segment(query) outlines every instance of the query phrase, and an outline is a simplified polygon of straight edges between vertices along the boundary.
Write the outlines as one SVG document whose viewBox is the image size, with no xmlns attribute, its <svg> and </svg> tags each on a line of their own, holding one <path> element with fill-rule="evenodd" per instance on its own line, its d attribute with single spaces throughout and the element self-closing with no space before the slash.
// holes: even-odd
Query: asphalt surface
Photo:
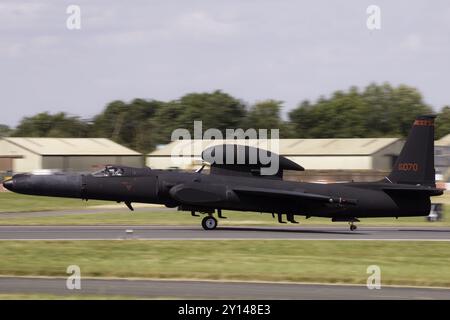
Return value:
<svg viewBox="0 0 450 320">
<path fill-rule="evenodd" d="M 361 227 L 352 232 L 343 226 L 324 227 L 310 226 L 286 227 L 219 227 L 215 230 L 205 231 L 199 226 L 0 226 L 0 240 L 109 240 L 132 239 L 165 240 L 192 240 L 267 239 L 317 240 L 375 240 L 410 241 L 418 240 L 425 241 L 450 241 L 450 228 L 438 227 Z"/>
<path fill-rule="evenodd" d="M 99 279 L 81 279 L 81 290 L 67 290 L 65 278 L 26 278 L 0 277 L 0 294 L 34 294 L 108 296 L 127 296 L 141 298 L 168 298 L 172 297 L 183 299 L 276 299 L 391 299 L 450 299 L 450 289 L 436 288 L 404 287 L 383 287 L 370 290 L 365 286 L 330 285 L 274 283 L 242 282 L 199 281 L 151 280 Z"/>
</svg>

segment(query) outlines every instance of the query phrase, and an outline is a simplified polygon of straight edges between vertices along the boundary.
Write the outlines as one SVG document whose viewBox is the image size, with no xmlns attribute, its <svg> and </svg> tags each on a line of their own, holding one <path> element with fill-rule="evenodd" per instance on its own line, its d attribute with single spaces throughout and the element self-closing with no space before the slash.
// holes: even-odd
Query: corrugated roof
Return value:
<svg viewBox="0 0 450 320">
<path fill-rule="evenodd" d="M 449 134 L 445 136 L 440 139 L 435 141 L 435 145 L 437 146 L 441 146 L 445 147 L 446 146 L 450 146 L 450 134 Z"/>
<path fill-rule="evenodd" d="M 201 152 L 209 146 L 226 143 L 242 144 L 252 146 L 256 146 L 284 155 L 351 155 L 370 155 L 399 140 L 399 138 L 353 138 L 349 139 L 280 139 L 278 145 L 271 145 L 270 140 L 178 140 L 161 147 L 148 155 L 150 156 L 170 156 L 172 152 L 178 150 L 175 154 L 187 156 L 200 156 Z"/>
<path fill-rule="evenodd" d="M 105 138 L 39 138 L 10 137 L 2 139 L 8 142 L 32 152 L 41 155 L 141 155 L 139 153 Z"/>
<path fill-rule="evenodd" d="M 18 152 L 17 148 L 14 148 L 11 144 L 6 142 L 5 139 L 1 138 L 0 139 L 0 158 L 18 158 L 22 157 L 22 153 L 20 152 Z"/>
</svg>

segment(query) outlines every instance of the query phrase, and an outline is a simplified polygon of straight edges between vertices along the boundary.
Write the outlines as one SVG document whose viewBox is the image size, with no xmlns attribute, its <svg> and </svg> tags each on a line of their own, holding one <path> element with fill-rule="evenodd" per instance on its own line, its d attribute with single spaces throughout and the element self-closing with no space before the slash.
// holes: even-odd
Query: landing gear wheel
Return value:
<svg viewBox="0 0 450 320">
<path fill-rule="evenodd" d="M 212 230 L 216 228 L 218 224 L 217 220 L 213 217 L 211 216 L 207 216 L 202 219 L 202 225 L 203 229 L 208 230 Z"/>
<path fill-rule="evenodd" d="M 355 231 L 357 228 L 357 226 L 353 224 L 350 225 L 350 230 L 353 231 Z"/>
</svg>

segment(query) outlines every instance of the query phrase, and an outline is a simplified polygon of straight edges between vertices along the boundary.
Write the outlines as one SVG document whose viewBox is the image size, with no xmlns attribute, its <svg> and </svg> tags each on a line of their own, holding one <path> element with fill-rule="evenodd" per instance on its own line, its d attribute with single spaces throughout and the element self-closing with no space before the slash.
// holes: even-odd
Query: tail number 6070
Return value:
<svg viewBox="0 0 450 320">
<path fill-rule="evenodd" d="M 418 163 L 399 163 L 398 168 L 398 170 L 403 171 L 417 171 L 419 170 L 419 166 Z"/>
</svg>

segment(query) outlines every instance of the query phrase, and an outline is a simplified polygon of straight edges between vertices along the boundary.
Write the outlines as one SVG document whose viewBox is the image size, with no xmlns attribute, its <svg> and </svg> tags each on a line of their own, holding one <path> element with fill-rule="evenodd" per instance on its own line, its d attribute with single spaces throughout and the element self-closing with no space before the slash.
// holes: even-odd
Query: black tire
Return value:
<svg viewBox="0 0 450 320">
<path fill-rule="evenodd" d="M 215 218 L 211 216 L 207 216 L 202 219 L 202 223 L 201 223 L 204 230 L 213 230 L 217 227 L 218 223 L 218 222 Z"/>
<path fill-rule="evenodd" d="M 350 228 L 351 231 L 355 231 L 357 228 L 357 226 L 353 225 L 351 225 Z"/>
</svg>

